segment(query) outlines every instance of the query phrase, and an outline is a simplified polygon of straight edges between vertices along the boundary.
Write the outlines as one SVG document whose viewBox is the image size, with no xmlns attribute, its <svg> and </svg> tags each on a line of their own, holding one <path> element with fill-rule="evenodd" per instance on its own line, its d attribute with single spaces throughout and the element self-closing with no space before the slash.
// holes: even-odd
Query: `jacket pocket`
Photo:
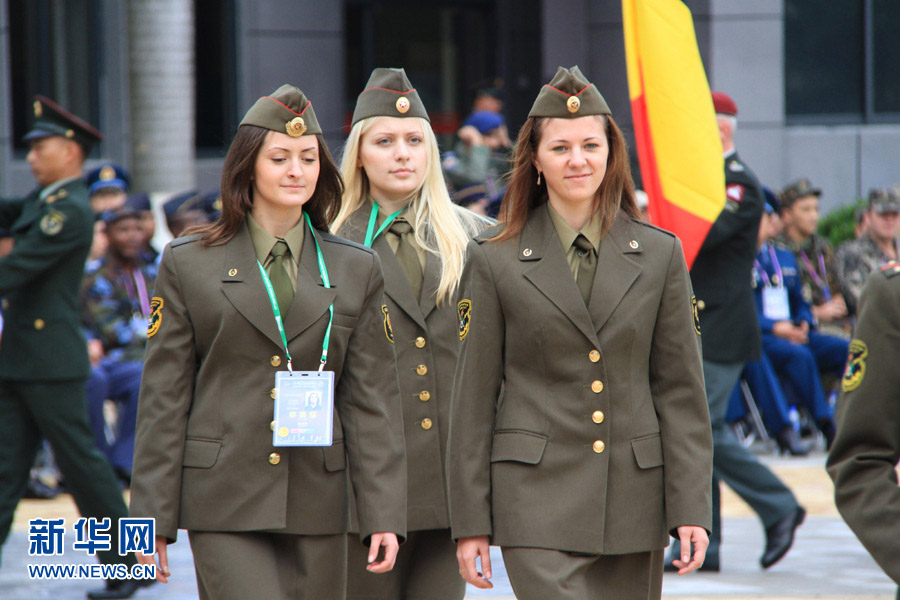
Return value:
<svg viewBox="0 0 900 600">
<path fill-rule="evenodd" d="M 663 465 L 663 458 L 660 434 L 656 433 L 651 435 L 631 440 L 634 455 L 638 466 L 642 469 L 647 469 Z"/>
<path fill-rule="evenodd" d="M 346 468 L 346 463 L 345 446 L 343 440 L 335 440 L 331 446 L 323 447 L 322 450 L 324 457 L 324 465 L 326 470 L 330 472 L 334 472 L 342 470 Z"/>
<path fill-rule="evenodd" d="M 216 462 L 222 445 L 222 441 L 204 439 L 188 438 L 186 441 L 182 464 L 186 467 L 205 468 L 211 468 Z"/>
<path fill-rule="evenodd" d="M 335 312 L 334 317 L 333 325 L 351 329 L 355 328 L 358 318 L 357 316 L 346 315 Z"/>
<path fill-rule="evenodd" d="M 530 464 L 537 464 L 541 461 L 548 439 L 546 435 L 523 431 L 497 431 L 494 436 L 490 462 L 512 461 Z"/>
</svg>

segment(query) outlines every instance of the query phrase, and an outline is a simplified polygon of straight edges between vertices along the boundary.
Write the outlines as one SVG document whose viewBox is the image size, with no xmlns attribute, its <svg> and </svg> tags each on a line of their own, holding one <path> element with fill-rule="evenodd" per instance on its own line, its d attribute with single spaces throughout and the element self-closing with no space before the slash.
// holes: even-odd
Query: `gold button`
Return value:
<svg viewBox="0 0 900 600">
<path fill-rule="evenodd" d="M 602 440 L 598 440 L 593 443 L 593 451 L 598 454 L 603 452 L 605 449 L 605 444 Z"/>
<path fill-rule="evenodd" d="M 604 387 L 603 383 L 599 380 L 595 380 L 591 385 L 591 388 L 594 393 L 601 393 Z"/>
<path fill-rule="evenodd" d="M 239 271 L 235 268 L 231 268 L 228 272 L 228 275 L 232 277 L 236 276 L 238 272 Z"/>
<path fill-rule="evenodd" d="M 420 364 L 416 369 L 417 374 L 421 376 L 424 376 L 427 372 L 428 370 L 426 365 L 422 364 Z"/>
<path fill-rule="evenodd" d="M 45 326 L 45 321 L 39 318 L 34 321 L 34 328 L 37 330 L 42 330 Z"/>
<path fill-rule="evenodd" d="M 274 431 L 276 422 L 274 420 L 270 422 L 270 430 Z"/>
<path fill-rule="evenodd" d="M 595 363 L 599 362 L 600 358 L 600 354 L 599 351 L 595 350 L 591 350 L 589 354 L 589 358 L 591 362 Z"/>
<path fill-rule="evenodd" d="M 430 430 L 433 424 L 431 419 L 429 418 L 424 418 L 421 423 L 421 427 L 425 430 Z"/>
<path fill-rule="evenodd" d="M 629 244 L 630 248 L 633 249 L 637 249 L 639 246 L 638 242 L 636 240 L 632 240 Z"/>
<path fill-rule="evenodd" d="M 533 252 L 532 249 L 528 248 L 525 248 L 523 251 L 523 256 L 528 257 L 530 257 L 531 256 Z"/>
<path fill-rule="evenodd" d="M 275 355 L 271 357 L 270 362 L 271 365 L 276 368 L 280 366 L 282 361 L 280 356 L 276 355 Z"/>
<path fill-rule="evenodd" d="M 598 410 L 593 412 L 592 417 L 592 421 L 595 423 L 599 424 L 603 422 L 605 418 L 603 411 Z"/>
<path fill-rule="evenodd" d="M 415 340 L 415 344 L 417 348 L 422 348 L 426 345 L 426 341 L 424 337 L 418 336 Z"/>
<path fill-rule="evenodd" d="M 276 452 L 272 452 L 269 456 L 268 459 L 269 463 L 273 465 L 276 465 L 280 463 L 281 458 L 280 454 Z M 595 449 L 596 447 L 596 442 L 595 444 Z"/>
<path fill-rule="evenodd" d="M 430 392 L 426 390 L 424 390 L 419 393 L 419 399 L 422 401 L 426 401 L 430 400 Z"/>
<path fill-rule="evenodd" d="M 275 399 L 276 395 L 276 388 L 272 388 L 270 391 L 270 397 L 273 399 Z"/>
<path fill-rule="evenodd" d="M 697 302 L 697 306 L 698 310 L 704 310 L 706 305 L 705 306 L 705 302 L 702 300 L 698 300 Z"/>
</svg>

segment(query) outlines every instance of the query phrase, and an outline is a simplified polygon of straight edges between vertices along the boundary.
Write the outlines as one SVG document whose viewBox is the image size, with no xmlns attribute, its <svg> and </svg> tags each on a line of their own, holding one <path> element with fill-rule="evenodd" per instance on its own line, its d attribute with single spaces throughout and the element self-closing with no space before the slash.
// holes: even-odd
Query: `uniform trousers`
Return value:
<svg viewBox="0 0 900 600">
<path fill-rule="evenodd" d="M 411 531 L 399 551 L 393 571 L 382 574 L 374 574 L 365 570 L 369 549 L 360 543 L 358 534 L 348 534 L 348 573 L 347 600 L 462 600 L 465 595 L 466 581 L 459 575 L 459 565 L 456 556 L 457 545 L 453 542 L 449 529 Z"/>
<path fill-rule="evenodd" d="M 797 509 L 799 505 L 789 488 L 742 445 L 725 421 L 729 398 L 743 370 L 744 363 L 720 363 L 704 360 L 703 367 L 712 431 L 714 451 L 713 458 L 713 529 L 707 554 L 708 561 L 718 557 L 721 541 L 721 527 L 715 527 L 720 521 L 720 498 L 715 489 L 718 485 L 718 480 L 724 481 L 756 512 L 767 528 Z"/>
<path fill-rule="evenodd" d="M 97 446 L 115 468 L 126 474 L 132 473 L 137 411 L 143 363 L 139 361 L 126 361 L 104 360 L 99 366 L 92 368 L 91 375 L 86 384 L 86 392 L 89 417 Z M 118 416 L 115 430 L 107 432 L 107 426 L 103 413 L 103 404 L 108 399 L 115 401 L 118 408 Z"/>
<path fill-rule="evenodd" d="M 503 561 L 517 600 L 658 600 L 661 596 L 664 550 L 618 555 L 591 555 L 539 548 L 513 547 L 502 547 Z"/>
<path fill-rule="evenodd" d="M 70 381 L 32 382 L 0 381 L 0 547 L 4 543 L 10 531 L 16 506 L 24 495 L 29 476 L 42 436 L 50 443 L 67 489 L 71 493 L 82 516 L 88 518 L 110 518 L 111 550 L 96 553 L 102 563 L 135 564 L 134 554 L 118 556 L 118 519 L 129 515 L 121 491 L 110 465 L 95 446 L 86 411 L 83 379 Z"/>
<path fill-rule="evenodd" d="M 345 534 L 329 535 L 303 535 L 263 532 L 211 532 L 189 531 L 188 535 L 193 555 L 200 600 L 244 600 L 255 598 L 270 600 L 344 600 L 346 581 L 346 538 Z"/>
</svg>

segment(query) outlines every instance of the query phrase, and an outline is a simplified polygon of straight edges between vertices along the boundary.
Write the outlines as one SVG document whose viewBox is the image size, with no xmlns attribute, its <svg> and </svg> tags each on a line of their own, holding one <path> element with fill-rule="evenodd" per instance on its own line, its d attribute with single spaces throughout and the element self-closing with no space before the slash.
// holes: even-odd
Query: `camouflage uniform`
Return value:
<svg viewBox="0 0 900 600">
<path fill-rule="evenodd" d="M 890 260 L 867 232 L 858 239 L 841 246 L 837 252 L 838 274 L 842 291 L 848 306 L 849 314 L 856 314 L 859 299 L 864 285 L 869 275 L 889 263 Z M 900 238 L 894 238 L 893 243 L 895 248 L 900 250 Z"/>
</svg>

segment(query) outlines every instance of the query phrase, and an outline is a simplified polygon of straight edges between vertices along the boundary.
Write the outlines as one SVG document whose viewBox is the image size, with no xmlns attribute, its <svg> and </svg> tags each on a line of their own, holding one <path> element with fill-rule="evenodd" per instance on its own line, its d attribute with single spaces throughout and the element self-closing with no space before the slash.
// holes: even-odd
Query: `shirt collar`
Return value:
<svg viewBox="0 0 900 600">
<path fill-rule="evenodd" d="M 75 180 L 80 178 L 80 176 L 75 176 L 67 178 L 55 182 L 42 189 L 39 195 L 40 200 L 44 200 L 59 189 L 69 183 Z"/>
<path fill-rule="evenodd" d="M 253 245 L 258 259 L 261 264 L 264 264 L 276 242 L 281 241 L 280 239 L 273 236 L 254 220 L 251 215 L 247 212 L 247 223 Z M 301 218 L 296 225 L 289 230 L 285 235 L 283 239 L 287 244 L 294 261 L 299 262 L 300 255 L 302 250 L 304 235 L 305 218 Z"/>
<path fill-rule="evenodd" d="M 548 200 L 546 204 L 549 214 L 563 246 L 564 251 L 567 252 L 572 245 L 579 234 L 584 235 L 594 248 L 595 252 L 599 252 L 602 231 L 599 216 L 599 211 L 595 212 L 581 230 L 577 231 L 570 227 L 551 205 Z"/>
</svg>

